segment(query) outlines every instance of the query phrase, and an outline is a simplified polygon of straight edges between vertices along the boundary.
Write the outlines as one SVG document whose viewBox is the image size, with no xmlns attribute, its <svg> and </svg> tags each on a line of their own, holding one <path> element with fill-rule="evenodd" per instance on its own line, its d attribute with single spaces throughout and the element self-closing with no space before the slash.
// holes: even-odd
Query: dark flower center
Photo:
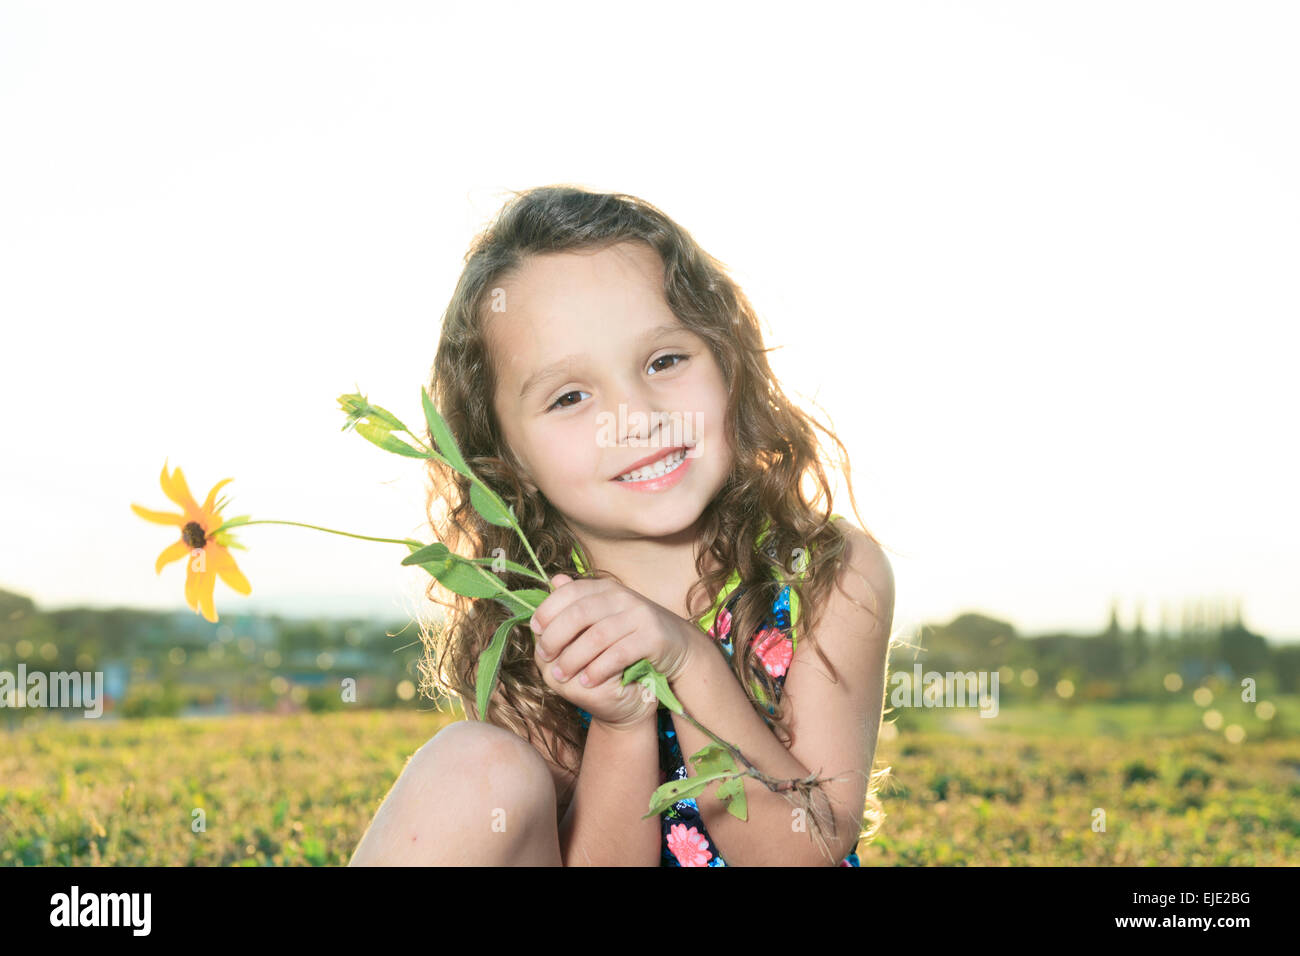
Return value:
<svg viewBox="0 0 1300 956">
<path fill-rule="evenodd" d="M 184 525 L 182 529 L 182 538 L 186 545 L 192 549 L 201 548 L 205 545 L 206 537 L 204 529 L 196 522 L 191 521 Z"/>
</svg>

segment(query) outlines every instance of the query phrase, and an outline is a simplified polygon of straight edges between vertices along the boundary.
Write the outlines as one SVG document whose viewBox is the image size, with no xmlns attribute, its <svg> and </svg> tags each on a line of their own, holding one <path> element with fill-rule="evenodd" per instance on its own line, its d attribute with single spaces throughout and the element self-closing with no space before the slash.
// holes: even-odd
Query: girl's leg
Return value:
<svg viewBox="0 0 1300 956">
<path fill-rule="evenodd" d="M 411 757 L 355 850 L 349 865 L 417 865 L 528 866 L 563 865 L 558 839 L 555 783 L 547 766 L 533 746 L 505 728 L 478 721 L 460 721 L 446 726 Z"/>
</svg>

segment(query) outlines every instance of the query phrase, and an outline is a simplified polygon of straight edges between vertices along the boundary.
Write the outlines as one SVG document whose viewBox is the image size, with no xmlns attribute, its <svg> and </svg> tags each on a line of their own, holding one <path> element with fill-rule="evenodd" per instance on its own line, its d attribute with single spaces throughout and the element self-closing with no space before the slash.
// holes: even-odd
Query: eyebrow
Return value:
<svg viewBox="0 0 1300 956">
<path fill-rule="evenodd" d="M 530 393 L 575 363 L 586 357 L 586 353 L 575 353 L 561 359 L 536 372 L 525 381 L 520 392 L 520 399 L 525 398 Z M 690 329 L 680 324 L 662 324 L 648 330 L 637 339 L 637 344 L 643 344 L 665 335 L 676 333 L 690 333 Z"/>
</svg>

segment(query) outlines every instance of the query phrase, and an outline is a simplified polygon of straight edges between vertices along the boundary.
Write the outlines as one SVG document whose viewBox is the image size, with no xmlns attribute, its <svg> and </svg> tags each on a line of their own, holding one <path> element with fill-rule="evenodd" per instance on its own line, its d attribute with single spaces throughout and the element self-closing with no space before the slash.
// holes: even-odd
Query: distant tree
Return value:
<svg viewBox="0 0 1300 956">
<path fill-rule="evenodd" d="M 1273 649 L 1271 666 L 1278 681 L 1279 691 L 1286 693 L 1294 693 L 1300 690 L 1300 644 L 1290 644 Z"/>
<path fill-rule="evenodd" d="M 1113 599 L 1111 603 L 1108 625 L 1103 635 L 1113 638 L 1117 638 L 1122 632 L 1119 622 L 1118 615 L 1118 601 Z"/>
<path fill-rule="evenodd" d="M 926 663 L 936 666 L 950 666 L 962 668 L 994 668 L 1014 657 L 1013 649 L 1018 640 L 1016 629 L 1008 622 L 976 613 L 967 613 L 958 616 L 946 625 L 928 626 L 925 630 L 921 641 Z"/>
<path fill-rule="evenodd" d="M 1252 633 L 1240 625 L 1235 625 L 1223 631 L 1219 639 L 1219 654 L 1238 677 L 1245 676 L 1255 676 L 1268 667 L 1270 654 L 1267 642 L 1262 636 Z"/>
<path fill-rule="evenodd" d="M 1134 664 L 1138 667 L 1143 666 L 1148 660 L 1150 656 L 1149 644 L 1143 618 L 1143 608 L 1139 603 L 1131 638 L 1131 644 Z"/>
<path fill-rule="evenodd" d="M 34 616 L 36 612 L 35 603 L 27 596 L 5 590 L 0 588 L 0 637 L 9 636 L 21 622 Z"/>
</svg>

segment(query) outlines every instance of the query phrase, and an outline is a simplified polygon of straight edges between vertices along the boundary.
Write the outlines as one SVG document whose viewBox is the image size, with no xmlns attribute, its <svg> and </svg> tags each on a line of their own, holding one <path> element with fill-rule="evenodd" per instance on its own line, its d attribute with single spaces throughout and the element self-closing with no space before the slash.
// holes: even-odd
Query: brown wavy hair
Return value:
<svg viewBox="0 0 1300 956">
<path fill-rule="evenodd" d="M 429 390 L 471 469 L 510 505 L 548 576 L 563 572 L 579 579 L 570 554 L 576 546 L 592 577 L 619 577 L 591 564 L 565 518 L 527 479 L 505 440 L 494 411 L 495 371 L 485 331 L 487 296 L 532 255 L 594 249 L 625 241 L 645 242 L 657 252 L 664 266 L 663 293 L 678 321 L 708 341 L 726 381 L 732 385 L 725 419 L 735 453 L 732 470 L 699 521 L 697 581 L 689 590 L 687 606 L 693 606 L 699 589 L 715 597 L 736 569 L 743 588 L 733 608 L 731 666 L 754 708 L 789 747 L 788 713 L 749 640 L 762 625 L 784 584 L 800 597 L 799 635 L 810 644 L 824 599 L 837 576 L 847 541 L 832 519 L 831 492 L 814 427 L 823 431 L 838 448 L 846 480 L 850 463 L 842 441 L 785 397 L 769 366 L 756 312 L 722 264 L 704 251 L 685 230 L 648 202 L 626 194 L 593 192 L 570 184 L 515 191 L 488 227 L 474 238 L 444 317 Z M 581 754 L 586 734 L 576 707 L 546 686 L 535 665 L 531 629 L 516 625 L 509 637 L 486 719 L 533 742 L 535 725 L 547 729 L 546 747 L 554 763 L 579 770 L 557 751 Z M 431 578 L 425 594 L 448 612 L 438 628 L 422 625 L 421 691 L 459 699 L 468 717 L 476 718 L 476 663 L 508 612 L 500 603 L 456 596 Z M 532 566 L 514 530 L 485 522 L 470 503 L 470 481 L 431 459 L 427 511 L 434 538 L 464 556 L 499 556 Z M 887 770 L 869 774 L 864 839 L 876 835 L 885 815 L 876 791 Z M 511 589 L 540 586 L 535 580 L 507 572 L 501 576 Z M 745 674 L 760 683 L 773 712 L 755 696 Z M 807 556 L 802 581 L 793 571 L 798 548 Z M 764 515 L 771 520 L 768 536 L 757 546 Z M 706 575 L 706 551 L 721 565 Z M 835 672 L 822 650 L 816 648 L 831 674 Z"/>
</svg>

